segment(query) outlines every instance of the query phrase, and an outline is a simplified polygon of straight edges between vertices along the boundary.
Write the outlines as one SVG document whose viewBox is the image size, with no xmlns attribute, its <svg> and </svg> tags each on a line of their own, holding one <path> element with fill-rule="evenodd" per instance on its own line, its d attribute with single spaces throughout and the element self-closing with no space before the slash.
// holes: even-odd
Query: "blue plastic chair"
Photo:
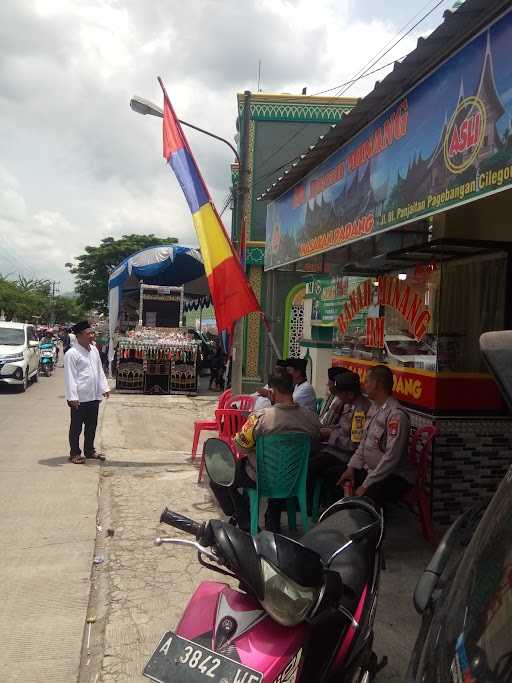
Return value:
<svg viewBox="0 0 512 683">
<path fill-rule="evenodd" d="M 257 472 L 256 489 L 246 488 L 250 500 L 251 532 L 253 536 L 257 534 L 259 517 L 259 504 L 262 497 L 287 500 L 288 524 L 290 530 L 296 530 L 295 507 L 295 499 L 298 500 L 304 532 L 308 529 L 306 485 L 308 470 L 308 464 L 311 445 L 311 438 L 308 434 L 295 432 L 274 434 L 260 437 L 256 440 Z"/>
</svg>

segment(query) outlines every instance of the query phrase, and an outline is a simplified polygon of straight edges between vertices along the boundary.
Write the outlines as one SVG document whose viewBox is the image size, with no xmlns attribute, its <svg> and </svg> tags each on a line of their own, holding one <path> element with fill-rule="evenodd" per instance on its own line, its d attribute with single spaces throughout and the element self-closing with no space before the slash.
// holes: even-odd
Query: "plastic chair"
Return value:
<svg viewBox="0 0 512 683">
<path fill-rule="evenodd" d="M 223 408 L 232 409 L 236 409 L 246 411 L 253 411 L 255 406 L 256 398 L 255 396 L 242 394 L 229 397 Z"/>
<path fill-rule="evenodd" d="M 251 535 L 256 535 L 258 528 L 260 498 L 287 499 L 288 525 L 290 530 L 296 529 L 295 508 L 295 498 L 298 499 L 304 533 L 308 530 L 308 523 L 306 493 L 306 486 L 311 439 L 308 434 L 295 432 L 274 434 L 259 437 L 256 442 L 257 468 L 257 480 L 255 489 L 250 488 L 246 489 L 250 502 L 251 526 Z"/>
<path fill-rule="evenodd" d="M 418 428 L 411 437 L 408 455 L 416 470 L 416 482 L 412 490 L 407 493 L 405 497 L 406 502 L 418 508 L 423 537 L 430 543 L 434 545 L 435 539 L 435 535 L 433 531 L 430 498 L 430 493 L 427 489 L 428 475 L 428 471 L 431 459 L 433 439 L 438 435 L 439 431 L 436 426 L 432 425 Z"/>
<path fill-rule="evenodd" d="M 223 408 L 215 410 L 216 424 L 216 428 L 218 432 L 218 438 L 224 440 L 236 453 L 233 438 L 238 431 L 239 432 L 249 416 L 250 411 L 243 411 L 235 409 L 229 409 Z M 200 466 L 198 478 L 198 484 L 202 481 L 204 470 L 204 448 Z"/>
<path fill-rule="evenodd" d="M 191 457 L 193 462 L 196 456 L 199 439 L 201 431 L 217 431 L 218 428 L 216 420 L 204 420 L 194 422 L 194 433 Z M 217 409 L 223 408 L 226 402 L 231 397 L 231 389 L 227 389 L 220 395 L 218 400 Z"/>
</svg>

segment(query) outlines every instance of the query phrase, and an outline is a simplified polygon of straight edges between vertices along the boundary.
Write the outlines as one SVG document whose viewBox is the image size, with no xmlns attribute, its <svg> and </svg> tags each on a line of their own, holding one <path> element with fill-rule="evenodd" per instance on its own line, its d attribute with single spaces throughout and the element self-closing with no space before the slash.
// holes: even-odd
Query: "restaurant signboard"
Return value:
<svg viewBox="0 0 512 683">
<path fill-rule="evenodd" d="M 267 248 L 265 252 L 265 268 L 270 269 L 324 252 L 506 189 L 512 185 L 512 72 L 509 55 L 512 38 L 512 12 L 511 10 L 469 42 L 357 135 L 267 207 Z"/>
</svg>

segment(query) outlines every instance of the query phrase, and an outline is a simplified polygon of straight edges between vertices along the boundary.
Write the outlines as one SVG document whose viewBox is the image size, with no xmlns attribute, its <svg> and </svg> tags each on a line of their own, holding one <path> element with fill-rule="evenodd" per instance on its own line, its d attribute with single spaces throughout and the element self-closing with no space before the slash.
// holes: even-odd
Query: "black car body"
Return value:
<svg viewBox="0 0 512 683">
<path fill-rule="evenodd" d="M 512 466 L 491 501 L 479 523 L 480 510 L 471 511 L 450 529 L 448 543 L 440 545 L 438 558 L 445 551 L 446 565 L 423 613 L 423 622 L 410 665 L 407 680 L 411 683 L 507 683 L 512 682 Z M 416 592 L 416 600 L 421 608 L 422 593 L 420 583 Z"/>
</svg>

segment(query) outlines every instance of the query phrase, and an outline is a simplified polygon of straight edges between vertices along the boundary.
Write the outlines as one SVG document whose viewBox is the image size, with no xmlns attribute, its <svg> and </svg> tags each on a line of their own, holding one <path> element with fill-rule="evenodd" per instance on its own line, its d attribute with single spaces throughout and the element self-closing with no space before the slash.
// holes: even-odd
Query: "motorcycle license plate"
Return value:
<svg viewBox="0 0 512 683">
<path fill-rule="evenodd" d="M 157 648 L 148 662 L 143 672 L 144 676 L 158 683 L 198 683 L 202 681 L 206 683 L 262 683 L 264 675 L 237 662 L 196 643 L 173 633 L 169 631 L 162 638 Z"/>
</svg>

